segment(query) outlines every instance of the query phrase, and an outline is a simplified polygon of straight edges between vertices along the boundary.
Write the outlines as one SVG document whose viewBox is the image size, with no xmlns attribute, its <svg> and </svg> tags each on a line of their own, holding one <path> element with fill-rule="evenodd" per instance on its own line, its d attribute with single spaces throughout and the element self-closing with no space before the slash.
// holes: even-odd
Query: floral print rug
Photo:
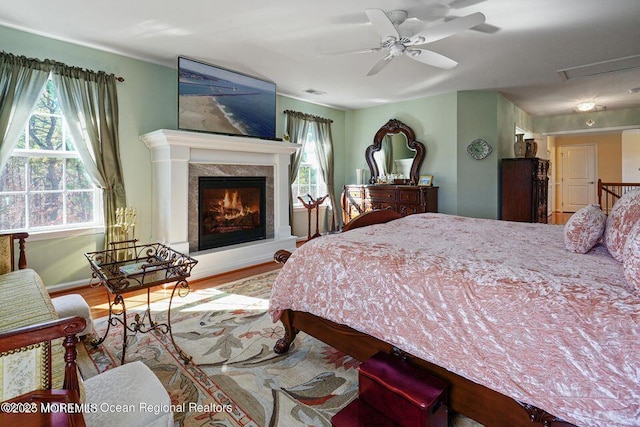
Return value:
<svg viewBox="0 0 640 427">
<path fill-rule="evenodd" d="M 171 309 L 172 331 L 177 344 L 194 359 L 185 366 L 178 356 L 168 335 L 157 332 L 129 335 L 125 361 L 141 360 L 153 370 L 168 391 L 174 406 L 175 426 L 331 426 L 331 416 L 357 396 L 357 361 L 305 334 L 299 334 L 287 355 L 276 355 L 271 348 L 283 333 L 282 325 L 272 322 L 266 313 L 271 284 L 277 272 L 271 272 L 208 289 L 194 291 L 183 297 L 175 297 Z M 107 339 L 96 350 L 85 340 L 79 347 L 81 373 L 86 378 L 119 365 L 122 348 L 122 324 L 110 327 Z M 152 304 L 152 312 L 159 323 L 166 322 L 168 300 Z M 107 328 L 107 317 L 95 320 L 96 336 L 101 337 Z M 129 309 L 127 320 L 132 322 L 137 312 Z"/>
</svg>

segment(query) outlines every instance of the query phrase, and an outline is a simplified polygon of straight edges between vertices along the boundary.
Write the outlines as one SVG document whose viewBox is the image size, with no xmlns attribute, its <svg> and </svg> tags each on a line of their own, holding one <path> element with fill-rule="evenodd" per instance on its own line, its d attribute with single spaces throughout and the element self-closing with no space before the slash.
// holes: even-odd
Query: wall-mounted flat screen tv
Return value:
<svg viewBox="0 0 640 427">
<path fill-rule="evenodd" d="M 187 130 L 275 139 L 276 87 L 275 83 L 253 77 L 208 64 L 183 57 L 178 57 L 178 129 Z"/>
</svg>

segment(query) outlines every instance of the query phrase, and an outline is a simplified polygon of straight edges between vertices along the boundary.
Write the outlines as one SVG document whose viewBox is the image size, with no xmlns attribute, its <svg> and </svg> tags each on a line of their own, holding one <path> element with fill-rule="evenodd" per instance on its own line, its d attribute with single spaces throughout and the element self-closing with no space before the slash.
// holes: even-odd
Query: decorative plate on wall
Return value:
<svg viewBox="0 0 640 427">
<path fill-rule="evenodd" d="M 485 158 L 490 155 L 492 151 L 492 147 L 485 141 L 481 139 L 476 139 L 470 143 L 467 147 L 467 151 L 471 157 L 477 160 L 481 160 Z"/>
</svg>

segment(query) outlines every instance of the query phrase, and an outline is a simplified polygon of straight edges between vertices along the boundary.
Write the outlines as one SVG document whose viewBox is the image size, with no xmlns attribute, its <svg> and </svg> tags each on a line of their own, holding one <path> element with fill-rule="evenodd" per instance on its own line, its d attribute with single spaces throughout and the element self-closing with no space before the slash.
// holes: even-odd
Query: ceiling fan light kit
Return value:
<svg viewBox="0 0 640 427">
<path fill-rule="evenodd" d="M 361 49 L 351 53 L 365 53 L 386 50 L 387 54 L 376 62 L 366 76 L 371 76 L 377 74 L 393 59 L 404 54 L 410 58 L 428 65 L 447 70 L 456 66 L 457 62 L 443 55 L 424 48 L 428 44 L 446 38 L 484 23 L 486 18 L 483 14 L 478 12 L 473 14 L 451 20 L 425 29 L 416 34 L 408 34 L 406 30 L 400 27 L 408 17 L 408 13 L 403 10 L 394 10 L 387 13 L 381 9 L 367 9 L 365 13 L 376 31 L 381 36 L 380 48 Z"/>
</svg>

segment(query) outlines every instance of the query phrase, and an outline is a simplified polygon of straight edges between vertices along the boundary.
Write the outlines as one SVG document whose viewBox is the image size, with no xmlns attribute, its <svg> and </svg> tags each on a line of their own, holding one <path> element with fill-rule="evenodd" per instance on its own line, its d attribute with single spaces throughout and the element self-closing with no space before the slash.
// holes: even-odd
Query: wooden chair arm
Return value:
<svg viewBox="0 0 640 427">
<path fill-rule="evenodd" d="M 54 320 L 6 331 L 0 333 L 0 353 L 3 353 L 38 343 L 47 342 L 50 347 L 50 341 L 59 338 L 64 338 L 62 345 L 65 347 L 65 374 L 63 386 L 64 389 L 74 391 L 79 393 L 79 386 L 77 374 L 77 366 L 76 362 L 77 356 L 76 346 L 78 342 L 77 335 L 86 327 L 86 322 L 82 317 L 77 316 Z M 52 362 L 48 361 L 49 370 Z"/>
</svg>

